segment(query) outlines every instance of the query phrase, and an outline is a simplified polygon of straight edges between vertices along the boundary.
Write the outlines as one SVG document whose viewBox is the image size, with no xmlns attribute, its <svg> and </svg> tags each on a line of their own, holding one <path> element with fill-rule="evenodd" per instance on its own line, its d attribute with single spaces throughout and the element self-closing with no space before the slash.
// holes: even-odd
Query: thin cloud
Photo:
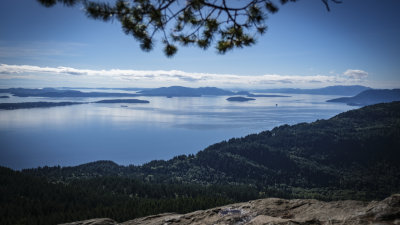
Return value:
<svg viewBox="0 0 400 225">
<path fill-rule="evenodd" d="M 82 43 L 68 42 L 40 42 L 30 41 L 26 42 L 4 41 L 0 40 L 0 58 L 19 58 L 23 57 L 34 58 L 38 57 L 61 56 L 76 56 L 80 54 L 77 54 L 79 49 L 87 45 Z"/>
<path fill-rule="evenodd" d="M 333 85 L 341 83 L 351 83 L 367 77 L 368 73 L 361 70 L 347 70 L 343 76 L 331 75 L 312 75 L 308 76 L 292 75 L 267 74 L 263 75 L 246 75 L 224 74 L 202 73 L 194 73 L 177 70 L 123 70 L 119 69 L 101 70 L 80 69 L 69 67 L 43 67 L 28 65 L 16 65 L 0 64 L 0 79 L 10 79 L 17 76 L 29 74 L 31 79 L 37 78 L 40 79 L 44 76 L 50 77 L 55 80 L 62 76 L 64 81 L 69 79 L 77 81 L 91 79 L 93 82 L 98 81 L 99 85 L 103 85 L 101 82 L 113 80 L 113 83 L 120 81 L 120 86 L 138 85 L 143 86 L 159 86 L 176 85 L 199 86 L 242 87 L 262 87 L 266 85 L 271 86 L 275 85 L 280 86 L 284 85 L 289 86 L 305 87 L 319 85 Z"/>
<path fill-rule="evenodd" d="M 368 72 L 361 70 L 353 69 L 349 69 L 344 72 L 344 75 L 352 79 L 360 80 L 364 79 L 368 77 Z"/>
</svg>

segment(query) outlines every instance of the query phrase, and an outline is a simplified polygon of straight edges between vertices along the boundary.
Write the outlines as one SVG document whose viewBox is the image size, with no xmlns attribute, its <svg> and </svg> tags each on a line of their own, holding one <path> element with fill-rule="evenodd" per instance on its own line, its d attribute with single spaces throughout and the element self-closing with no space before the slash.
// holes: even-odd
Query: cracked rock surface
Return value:
<svg viewBox="0 0 400 225">
<path fill-rule="evenodd" d="M 289 200 L 274 198 L 261 199 L 242 203 L 238 203 L 206 210 L 202 210 L 184 214 L 167 213 L 139 218 L 121 223 L 105 218 L 88 220 L 65 224 L 63 225 L 132 225 L 136 224 L 155 225 L 210 224 L 238 225 L 243 224 L 259 225 L 263 224 L 276 225 L 287 225 L 298 224 L 302 225 L 333 224 L 366 224 L 387 225 L 391 224 L 400 225 L 400 194 L 395 194 L 381 201 L 364 202 L 351 200 L 326 202 L 310 199 L 297 199 Z"/>
</svg>

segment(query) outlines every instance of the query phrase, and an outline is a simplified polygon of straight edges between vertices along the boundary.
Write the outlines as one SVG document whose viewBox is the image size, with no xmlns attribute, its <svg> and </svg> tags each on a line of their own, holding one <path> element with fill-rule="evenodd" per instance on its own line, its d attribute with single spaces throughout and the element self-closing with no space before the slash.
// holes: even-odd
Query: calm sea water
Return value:
<svg viewBox="0 0 400 225">
<path fill-rule="evenodd" d="M 16 169 L 58 165 L 64 166 L 73 165 L 99 160 L 112 160 L 122 165 L 135 164 L 141 164 L 156 159 L 168 159 L 176 155 L 195 153 L 214 143 L 234 137 L 240 137 L 253 133 L 257 133 L 284 124 L 295 124 L 301 122 L 310 122 L 320 119 L 327 119 L 341 112 L 356 108 L 342 104 L 328 103 L 324 101 L 339 96 L 299 95 L 291 95 L 291 97 L 259 98 L 255 101 L 245 102 L 228 102 L 225 97 L 197 97 L 189 98 L 141 97 L 140 99 L 150 100 L 150 104 L 123 104 L 129 107 L 121 107 L 121 104 L 88 104 L 60 107 L 12 110 L 0 110 L 0 165 Z M 24 98 L 12 97 L 8 99 L 2 99 L 1 102 L 44 101 L 92 101 L 100 99 L 83 98 L 79 99 L 73 98 L 56 99 L 46 98 Z"/>
</svg>

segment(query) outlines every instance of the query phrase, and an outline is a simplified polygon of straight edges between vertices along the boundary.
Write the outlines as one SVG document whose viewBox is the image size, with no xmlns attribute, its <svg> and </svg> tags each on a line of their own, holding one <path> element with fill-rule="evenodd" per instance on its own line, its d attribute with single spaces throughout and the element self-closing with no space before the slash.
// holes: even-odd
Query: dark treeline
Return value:
<svg viewBox="0 0 400 225">
<path fill-rule="evenodd" d="M 0 224 L 53 224 L 99 217 L 110 217 L 120 222 L 139 217 L 166 212 L 172 212 L 185 213 L 197 210 L 210 208 L 235 202 L 245 201 L 258 198 L 260 193 L 255 189 L 240 185 L 233 186 L 225 185 L 213 185 L 207 186 L 184 184 L 158 184 L 120 177 L 103 177 L 73 180 L 67 184 L 59 182 L 49 182 L 43 177 L 36 177 L 2 167 L 0 167 Z"/>
</svg>

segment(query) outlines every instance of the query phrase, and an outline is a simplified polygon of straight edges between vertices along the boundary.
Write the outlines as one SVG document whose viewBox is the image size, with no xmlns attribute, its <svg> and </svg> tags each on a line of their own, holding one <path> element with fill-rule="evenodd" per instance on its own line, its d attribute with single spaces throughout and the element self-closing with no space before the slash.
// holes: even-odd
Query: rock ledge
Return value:
<svg viewBox="0 0 400 225">
<path fill-rule="evenodd" d="M 310 199 L 297 199 L 289 200 L 274 198 L 261 199 L 242 203 L 238 203 L 206 210 L 197 211 L 186 214 L 178 214 L 168 213 L 144 217 L 120 223 L 119 225 L 132 225 L 136 224 L 157 225 L 208 224 L 212 225 L 215 224 L 233 225 L 246 224 L 257 225 L 261 224 L 278 225 L 300 224 L 303 225 L 326 224 L 349 224 L 353 225 L 358 224 L 391 224 L 400 225 L 400 194 L 395 194 L 381 201 L 364 202 L 351 200 L 326 202 Z M 118 223 L 110 219 L 103 218 L 101 219 L 94 219 L 65 224 L 63 225 L 118 225 Z"/>
</svg>

